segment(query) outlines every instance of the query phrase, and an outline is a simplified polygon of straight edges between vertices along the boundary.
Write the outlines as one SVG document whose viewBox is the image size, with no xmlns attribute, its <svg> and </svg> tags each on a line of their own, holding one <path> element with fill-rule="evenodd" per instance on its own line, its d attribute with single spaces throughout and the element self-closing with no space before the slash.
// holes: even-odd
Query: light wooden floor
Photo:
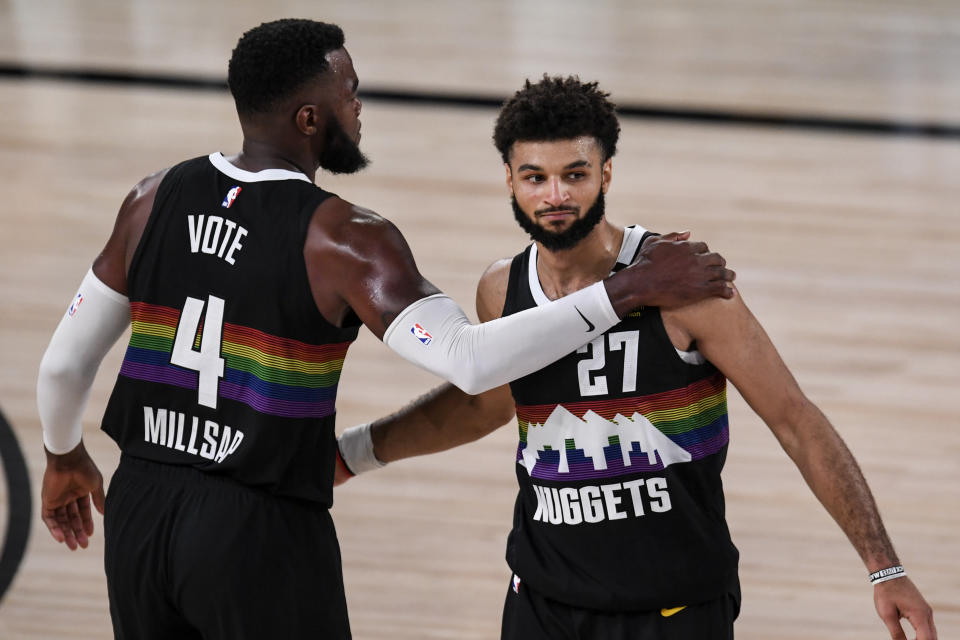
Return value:
<svg viewBox="0 0 960 640">
<path fill-rule="evenodd" d="M 833 420 L 863 466 L 904 564 L 935 608 L 941 639 L 960 638 L 960 420 L 950 401 L 960 387 L 960 144 L 953 142 L 625 121 L 608 204 L 611 219 L 662 230 L 689 228 L 727 256 L 746 300 L 767 329 L 805 390 Z M 949 120 L 960 113 L 956 7 L 952 2 L 863 3 L 844 13 L 835 2 L 792 2 L 778 15 L 764 3 L 739 1 L 729 14 L 709 3 L 655 3 L 643 14 L 626 3 L 604 3 L 588 16 L 577 8 L 542 21 L 537 2 L 488 3 L 474 22 L 415 1 L 405 17 L 386 5 L 332 5 L 330 12 L 347 27 L 362 83 L 506 93 L 536 68 L 604 79 L 616 99 Z M 43 462 L 33 391 L 39 359 L 66 303 L 112 227 L 116 207 L 141 176 L 191 155 L 238 149 L 239 133 L 227 95 L 0 80 L 0 354 L 0 405 L 24 447 L 37 493 Z M 516 431 L 512 424 L 472 446 L 395 465 L 338 489 L 334 513 L 341 539 L 352 623 L 356 638 L 495 638 L 509 575 L 503 557 L 515 490 L 513 472 Z M 731 447 L 725 478 L 729 520 L 740 551 L 745 603 L 736 633 L 744 639 L 885 638 L 860 561 L 767 431 L 735 393 L 731 393 Z M 498 157 L 489 140 L 493 111 L 409 108 L 370 103 L 364 107 L 364 147 L 375 163 L 364 175 L 322 180 L 323 185 L 394 220 L 405 233 L 425 274 L 470 310 L 477 278 L 491 260 L 515 253 L 525 242 L 508 209 Z M 194 15 L 176 13 L 188 3 L 111 2 L 0 2 L 0 60 L 219 73 L 239 31 L 268 15 L 252 3 L 195 7 Z M 53 543 L 37 517 L 24 565 L 0 607 L 0 638 L 110 638 L 99 527 L 91 548 L 75 555 Z M 388 412 L 437 382 L 397 358 L 364 331 L 347 360 L 338 407 L 341 427 Z M 123 349 L 116 348 L 102 367 L 85 420 L 88 446 L 108 476 L 117 462 L 116 447 L 96 428 Z M 588 56 L 551 58 L 563 44 L 542 45 L 553 30 L 564 44 L 576 40 L 575 20 L 594 50 Z M 303 3 L 286 2 L 284 14 L 318 16 Z M 0 524 L 7 515 L 0 486 Z"/>
</svg>

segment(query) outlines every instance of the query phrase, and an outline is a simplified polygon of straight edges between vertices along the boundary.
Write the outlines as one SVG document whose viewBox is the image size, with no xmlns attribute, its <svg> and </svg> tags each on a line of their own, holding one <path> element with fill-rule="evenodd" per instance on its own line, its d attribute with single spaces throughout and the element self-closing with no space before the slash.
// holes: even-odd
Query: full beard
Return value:
<svg viewBox="0 0 960 640">
<path fill-rule="evenodd" d="M 574 221 L 565 231 L 555 232 L 541 226 L 531 219 L 519 206 L 515 196 L 511 196 L 511 203 L 516 221 L 532 240 L 540 244 L 549 251 L 560 251 L 572 248 L 588 235 L 603 218 L 605 213 L 604 191 L 600 190 L 594 203 L 587 212 L 585 216 Z"/>
<path fill-rule="evenodd" d="M 327 123 L 323 148 L 318 162 L 322 168 L 334 174 L 352 174 L 368 166 L 369 160 L 360 150 L 358 145 L 350 138 L 338 120 L 331 114 Z"/>
</svg>

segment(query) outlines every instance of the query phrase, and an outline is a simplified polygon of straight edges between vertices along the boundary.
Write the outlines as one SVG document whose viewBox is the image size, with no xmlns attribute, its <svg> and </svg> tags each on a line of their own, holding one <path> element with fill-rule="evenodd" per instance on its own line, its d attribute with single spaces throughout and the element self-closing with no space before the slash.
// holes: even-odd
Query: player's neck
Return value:
<svg viewBox="0 0 960 640">
<path fill-rule="evenodd" d="M 615 264 L 622 245 L 624 230 L 604 219 L 582 240 L 572 248 L 560 251 L 550 251 L 538 243 L 537 273 L 544 293 L 552 300 L 572 293 L 607 277 Z"/>
<path fill-rule="evenodd" d="M 246 137 L 245 136 L 241 153 L 226 159 L 237 167 L 248 171 L 255 172 L 271 169 L 283 169 L 301 172 L 313 181 L 315 180 L 315 169 L 312 161 L 305 153 L 302 158 L 296 153 L 292 153 L 272 143 Z"/>
</svg>

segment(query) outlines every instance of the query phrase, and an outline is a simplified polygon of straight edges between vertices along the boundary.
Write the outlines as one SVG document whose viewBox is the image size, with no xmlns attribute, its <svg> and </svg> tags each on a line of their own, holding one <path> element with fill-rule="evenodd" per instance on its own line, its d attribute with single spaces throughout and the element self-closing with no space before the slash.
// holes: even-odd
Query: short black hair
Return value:
<svg viewBox="0 0 960 640">
<path fill-rule="evenodd" d="M 239 114 L 265 113 L 291 95 L 307 81 L 325 72 L 329 66 L 325 55 L 344 46 L 344 34 L 340 27 L 334 24 L 302 19 L 283 19 L 261 24 L 243 34 L 233 51 L 228 66 L 228 84 Z"/>
<path fill-rule="evenodd" d="M 549 141 L 570 139 L 586 135 L 596 138 L 601 148 L 601 153 L 604 161 L 615 155 L 620 128 L 614 105 L 609 99 L 609 94 L 600 90 L 596 82 L 584 83 L 577 76 L 561 77 L 550 77 L 545 73 L 542 79 L 534 84 L 527 80 L 523 88 L 505 103 L 497 118 L 493 135 L 494 144 L 505 162 L 509 163 L 509 154 L 516 141 Z"/>
</svg>

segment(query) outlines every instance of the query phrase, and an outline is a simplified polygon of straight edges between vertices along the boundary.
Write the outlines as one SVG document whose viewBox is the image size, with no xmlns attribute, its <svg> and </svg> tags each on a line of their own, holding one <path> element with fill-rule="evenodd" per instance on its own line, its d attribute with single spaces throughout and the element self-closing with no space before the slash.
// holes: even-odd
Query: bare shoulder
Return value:
<svg viewBox="0 0 960 640">
<path fill-rule="evenodd" d="M 415 301 L 438 292 L 437 288 L 425 279 L 419 271 L 405 238 L 394 224 L 379 214 L 334 196 L 321 203 L 315 210 L 311 219 L 304 248 L 304 256 L 308 278 L 317 307 L 328 320 L 339 327 L 350 309 L 380 338 L 391 318 Z M 338 274 L 332 279 L 329 274 Z"/>
<path fill-rule="evenodd" d="M 150 175 L 138 182 L 128 193 L 118 211 L 113 230 L 103 249 L 93 263 L 94 272 L 100 280 L 116 291 L 126 295 L 126 277 L 135 252 L 152 211 L 158 187 L 170 169 L 166 168 Z"/>
<path fill-rule="evenodd" d="M 171 168 L 165 168 L 142 179 L 131 189 L 120 208 L 118 215 L 118 222 L 132 218 L 149 217 L 159 186 Z M 142 223 L 146 224 L 146 218 Z"/>
<path fill-rule="evenodd" d="M 672 338 L 679 334 L 686 334 L 690 340 L 702 340 L 709 336 L 722 334 L 733 327 L 736 323 L 747 317 L 752 317 L 739 291 L 735 289 L 735 295 L 729 299 L 715 297 L 707 298 L 685 306 L 660 310 L 664 324 Z"/>
<path fill-rule="evenodd" d="M 476 304 L 478 316 L 481 321 L 487 321 L 501 316 L 506 296 L 512 259 L 507 257 L 494 262 L 485 270 L 478 283 Z"/>
<path fill-rule="evenodd" d="M 385 241 L 402 239 L 402 235 L 394 224 L 384 217 L 369 209 L 356 205 L 337 196 L 333 196 L 323 201 L 316 209 L 311 220 L 307 239 L 308 249 L 321 249 L 325 245 L 341 245 L 359 250 L 372 243 L 381 243 Z"/>
<path fill-rule="evenodd" d="M 668 334 L 675 345 L 696 341 L 698 349 L 730 378 L 734 379 L 739 369 L 748 365 L 749 361 L 759 362 L 761 354 L 776 351 L 763 328 L 744 302 L 740 293 L 738 289 L 731 299 L 711 298 L 680 308 L 662 311 L 663 322 Z"/>
</svg>

